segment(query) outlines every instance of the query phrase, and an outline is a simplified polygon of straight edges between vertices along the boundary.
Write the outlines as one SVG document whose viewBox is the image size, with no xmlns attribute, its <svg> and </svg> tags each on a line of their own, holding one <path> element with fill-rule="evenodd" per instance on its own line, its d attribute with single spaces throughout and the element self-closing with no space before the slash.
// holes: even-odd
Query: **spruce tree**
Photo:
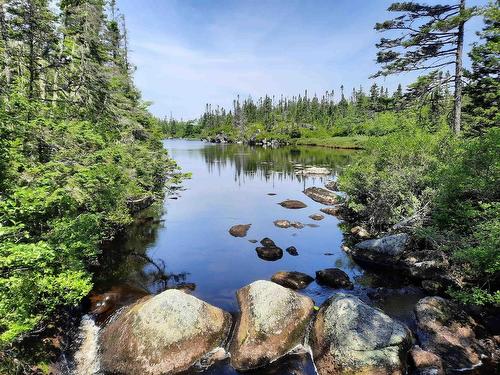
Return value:
<svg viewBox="0 0 500 375">
<path fill-rule="evenodd" d="M 454 76 L 450 77 L 454 82 L 454 108 L 453 129 L 455 133 L 459 133 L 461 128 L 462 86 L 463 69 L 462 64 L 462 57 L 465 22 L 471 18 L 474 13 L 475 8 L 466 8 L 464 0 L 460 0 L 456 3 L 449 5 L 435 5 L 431 6 L 413 2 L 396 2 L 389 7 L 387 11 L 403 13 L 395 18 L 375 25 L 375 29 L 379 31 L 399 31 L 403 33 L 391 38 L 382 38 L 378 44 L 377 62 L 382 65 L 382 69 L 373 76 L 387 75 L 395 73 L 419 70 L 437 69 L 453 65 L 455 72 Z"/>
<path fill-rule="evenodd" d="M 472 61 L 472 70 L 468 77 L 471 82 L 466 88 L 466 93 L 470 98 L 470 102 L 465 108 L 468 114 L 472 115 L 472 120 L 471 129 L 473 133 L 480 132 L 487 128 L 500 125 L 500 11 L 500 1 L 491 2 L 485 11 L 484 16 L 485 27 L 479 34 L 482 42 L 475 44 L 470 53 Z"/>
</svg>

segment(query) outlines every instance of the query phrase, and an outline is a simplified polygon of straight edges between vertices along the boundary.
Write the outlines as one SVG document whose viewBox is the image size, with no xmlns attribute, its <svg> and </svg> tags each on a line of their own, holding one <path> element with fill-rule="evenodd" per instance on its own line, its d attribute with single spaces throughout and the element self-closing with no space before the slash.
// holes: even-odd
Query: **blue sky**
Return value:
<svg viewBox="0 0 500 375">
<path fill-rule="evenodd" d="M 375 23 L 392 17 L 386 10 L 392 1 L 380 0 L 331 0 L 323 1 L 289 0 L 283 1 L 227 0 L 118 0 L 119 9 L 125 14 L 130 40 L 131 58 L 136 67 L 135 80 L 145 99 L 153 102 L 151 109 L 154 115 L 190 119 L 202 114 L 206 102 L 230 108 L 236 95 L 258 97 L 267 94 L 292 96 L 307 90 L 311 95 L 333 89 L 338 93 L 342 83 L 347 93 L 361 84 L 366 89 L 374 82 L 368 78 L 378 69 L 374 61 L 376 53 L 375 44 L 382 35 L 373 29 Z M 398 83 L 407 84 L 416 77 L 412 73 L 377 79 L 377 83 L 394 89 Z M 466 45 L 474 40 L 474 31 L 481 29 L 481 19 L 475 18 L 466 25 Z M 487 0 L 468 0 L 468 5 L 486 4 Z M 446 3 L 430 0 L 427 4 Z"/>
</svg>

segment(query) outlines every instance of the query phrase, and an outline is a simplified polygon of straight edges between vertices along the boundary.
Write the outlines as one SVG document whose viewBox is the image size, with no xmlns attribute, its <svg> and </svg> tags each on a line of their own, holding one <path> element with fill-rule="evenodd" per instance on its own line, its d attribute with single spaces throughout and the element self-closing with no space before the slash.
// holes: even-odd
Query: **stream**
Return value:
<svg viewBox="0 0 500 375">
<path fill-rule="evenodd" d="M 284 147 L 275 149 L 232 144 L 223 145 L 183 140 L 165 140 L 164 146 L 185 172 L 192 172 L 192 178 L 184 180 L 181 186 L 165 197 L 163 202 L 143 211 L 125 234 L 104 250 L 94 290 L 89 299 L 88 314 L 83 317 L 77 343 L 81 346 L 72 356 L 72 374 L 99 374 L 97 335 L 101 324 L 117 309 L 147 294 L 157 294 L 170 287 L 183 288 L 199 298 L 234 314 L 239 313 L 235 295 L 236 290 L 258 279 L 269 280 L 276 271 L 301 271 L 314 277 L 316 271 L 336 266 L 346 272 L 354 283 L 354 289 L 342 291 L 355 294 L 365 301 L 384 310 L 387 314 L 412 326 L 414 322 L 413 306 L 424 295 L 420 290 L 388 275 L 381 276 L 365 270 L 355 263 L 341 248 L 343 241 L 342 222 L 336 217 L 328 215 L 321 221 L 310 220 L 309 215 L 319 213 L 325 206 L 310 199 L 301 192 L 306 188 L 314 186 L 323 187 L 326 182 L 332 180 L 357 157 L 357 151 L 339 150 L 315 147 Z M 315 374 L 314 366 L 308 354 L 289 355 L 282 360 L 252 374 Z M 297 247 L 298 257 L 285 253 L 278 261 L 268 261 L 258 258 L 255 248 L 259 245 L 248 240 L 259 240 L 269 236 L 280 248 Z M 312 298 L 317 306 L 339 290 L 324 287 L 314 282 L 300 292 Z M 296 172 L 307 166 L 325 167 L 331 170 L 330 176 L 302 176 Z M 212 375 L 238 374 L 228 364 L 223 362 L 203 372 Z M 227 231 L 235 224 L 252 224 L 247 236 L 242 238 L 233 237 Z M 307 204 L 307 208 L 292 210 L 281 207 L 278 203 L 286 199 L 297 199 Z M 304 223 L 305 228 L 278 228 L 273 223 L 277 218 Z"/>
</svg>

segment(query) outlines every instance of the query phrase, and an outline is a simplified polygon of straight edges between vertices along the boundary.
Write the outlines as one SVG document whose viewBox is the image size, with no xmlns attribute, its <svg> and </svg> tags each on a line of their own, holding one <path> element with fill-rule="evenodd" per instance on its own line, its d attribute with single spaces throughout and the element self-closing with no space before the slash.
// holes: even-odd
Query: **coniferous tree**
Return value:
<svg viewBox="0 0 500 375">
<path fill-rule="evenodd" d="M 461 126 L 462 84 L 463 71 L 462 64 L 462 57 L 464 34 L 464 23 L 471 18 L 474 12 L 474 8 L 466 8 L 464 0 L 459 0 L 456 4 L 446 5 L 435 5 L 431 6 L 413 2 L 401 2 L 393 3 L 387 10 L 404 14 L 391 20 L 376 24 L 375 29 L 379 31 L 401 31 L 402 35 L 398 35 L 393 38 L 382 38 L 377 45 L 380 50 L 377 55 L 377 62 L 382 64 L 382 68 L 375 76 L 385 75 L 402 72 L 418 70 L 436 69 L 451 65 L 455 66 L 455 73 L 452 77 L 454 84 L 454 108 L 453 129 L 455 133 L 459 133 Z"/>
<path fill-rule="evenodd" d="M 482 43 L 476 43 L 470 52 L 470 56 L 472 60 L 472 70 L 468 77 L 471 82 L 466 88 L 466 92 L 470 99 L 470 103 L 467 105 L 466 110 L 472 117 L 472 131 L 476 133 L 493 126 L 498 126 L 500 122 L 500 14 L 500 2 L 497 0 L 490 3 L 484 13 L 485 28 L 479 34 Z"/>
</svg>

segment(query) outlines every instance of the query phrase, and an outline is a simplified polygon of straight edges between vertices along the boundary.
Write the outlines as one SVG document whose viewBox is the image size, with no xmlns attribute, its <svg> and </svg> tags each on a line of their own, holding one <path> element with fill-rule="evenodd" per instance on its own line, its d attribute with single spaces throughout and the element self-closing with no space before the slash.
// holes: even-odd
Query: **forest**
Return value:
<svg viewBox="0 0 500 375">
<path fill-rule="evenodd" d="M 92 288 L 92 277 L 88 267 L 96 261 L 103 242 L 110 240 L 116 232 L 132 221 L 132 215 L 143 203 L 161 196 L 167 175 L 175 167 L 161 145 L 161 130 L 157 122 L 149 113 L 132 81 L 133 68 L 127 56 L 127 36 L 124 17 L 117 13 L 114 2 L 108 4 L 101 0 L 79 1 L 63 0 L 55 12 L 48 0 L 17 0 L 0 3 L 0 294 L 0 347 L 8 349 L 1 354 L 9 356 L 8 345 L 18 338 L 44 329 L 64 307 L 76 307 Z"/>
<path fill-rule="evenodd" d="M 208 103 L 200 118 L 187 121 L 153 116 L 134 83 L 125 16 L 118 10 L 115 0 L 60 0 L 56 5 L 50 0 L 0 0 L 0 373 L 30 373 L 31 364 L 17 360 L 22 342 L 50 330 L 54 323 L 77 310 L 94 285 L 93 272 L 106 245 L 133 222 L 137 212 L 164 197 L 166 185 L 180 181 L 177 166 L 162 145 L 163 138 L 190 138 L 222 143 L 242 143 L 252 145 L 312 145 L 359 150 L 361 156 L 339 176 L 339 191 L 345 192 L 344 215 L 373 233 L 382 235 L 396 228 L 411 233 L 417 244 L 445 256 L 450 284 L 443 294 L 461 303 L 484 309 L 500 305 L 500 19 L 500 2 L 492 1 L 485 7 L 466 7 L 464 0 L 448 5 L 428 6 L 411 2 L 394 3 L 389 9 L 396 17 L 374 26 L 382 36 L 376 58 L 380 70 L 373 73 L 374 82 L 370 87 L 340 88 L 322 93 L 304 92 L 293 96 L 235 97 L 231 109 Z M 413 84 L 393 90 L 376 83 L 378 77 L 414 71 L 420 74 Z M 473 17 L 481 17 L 485 22 L 469 54 L 463 54 L 464 25 Z M 44 369 L 45 363 L 37 363 L 38 369 Z"/>
</svg>

